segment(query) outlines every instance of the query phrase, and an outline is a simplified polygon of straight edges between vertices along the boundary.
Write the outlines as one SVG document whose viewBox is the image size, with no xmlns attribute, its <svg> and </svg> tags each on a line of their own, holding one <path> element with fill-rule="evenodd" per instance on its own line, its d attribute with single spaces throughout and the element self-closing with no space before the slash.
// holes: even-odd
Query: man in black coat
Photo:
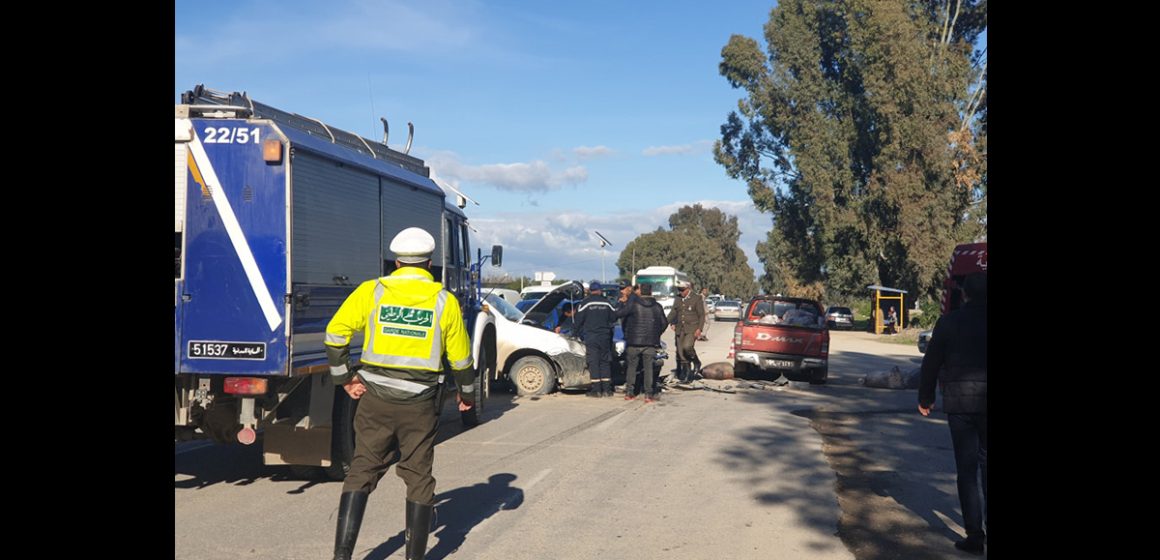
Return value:
<svg viewBox="0 0 1160 560">
<path fill-rule="evenodd" d="M 645 403 L 651 403 L 657 396 L 653 389 L 654 367 L 656 352 L 660 345 L 660 338 L 668 324 L 662 307 L 652 296 L 651 284 L 640 284 L 640 297 L 622 294 L 620 300 L 621 304 L 616 313 L 616 318 L 624 320 L 623 327 L 626 346 L 626 371 L 625 400 L 635 400 L 634 391 L 638 364 L 643 360 Z"/>
<path fill-rule="evenodd" d="M 952 437 L 957 473 L 957 486 L 967 537 L 955 543 L 955 548 L 980 555 L 984 552 L 987 490 L 987 273 L 976 273 L 967 277 L 962 284 L 965 305 L 939 319 L 933 332 L 921 368 L 918 409 L 922 415 L 928 416 L 934 404 L 936 384 L 941 387 L 944 407 Z M 982 483 L 979 487 L 980 472 Z"/>
<path fill-rule="evenodd" d="M 580 336 L 585 343 L 587 366 L 593 382 L 588 397 L 613 397 L 613 389 L 611 381 L 611 359 L 613 328 L 616 321 L 614 308 L 603 295 L 601 283 L 592 282 L 589 287 L 589 295 L 580 302 L 575 318 L 574 332 Z"/>
</svg>

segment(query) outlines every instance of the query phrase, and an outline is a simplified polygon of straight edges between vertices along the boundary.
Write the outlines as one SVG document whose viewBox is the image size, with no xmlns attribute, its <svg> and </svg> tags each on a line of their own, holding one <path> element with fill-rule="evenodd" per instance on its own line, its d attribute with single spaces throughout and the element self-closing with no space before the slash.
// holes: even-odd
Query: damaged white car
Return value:
<svg viewBox="0 0 1160 560">
<path fill-rule="evenodd" d="M 485 300 L 490 313 L 495 317 L 497 379 L 505 377 L 512 382 L 519 396 L 548 394 L 558 387 L 564 389 L 586 389 L 592 384 L 586 365 L 584 344 L 574 336 L 554 332 L 555 325 L 563 320 L 559 309 L 564 301 L 578 301 L 583 298 L 583 286 L 578 282 L 571 282 L 557 287 L 524 313 L 496 295 L 488 295 Z"/>
</svg>

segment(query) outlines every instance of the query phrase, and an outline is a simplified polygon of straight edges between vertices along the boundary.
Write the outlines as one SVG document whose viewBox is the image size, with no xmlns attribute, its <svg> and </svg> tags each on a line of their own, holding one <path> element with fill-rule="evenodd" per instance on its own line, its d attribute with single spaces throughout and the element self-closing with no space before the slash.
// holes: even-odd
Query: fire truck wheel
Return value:
<svg viewBox="0 0 1160 560">
<path fill-rule="evenodd" d="M 325 468 L 326 476 L 332 480 L 340 481 L 344 479 L 354 457 L 355 433 L 353 422 L 358 402 L 350 398 L 345 391 L 340 388 L 336 388 L 332 417 L 331 458 L 331 466 Z"/>
</svg>

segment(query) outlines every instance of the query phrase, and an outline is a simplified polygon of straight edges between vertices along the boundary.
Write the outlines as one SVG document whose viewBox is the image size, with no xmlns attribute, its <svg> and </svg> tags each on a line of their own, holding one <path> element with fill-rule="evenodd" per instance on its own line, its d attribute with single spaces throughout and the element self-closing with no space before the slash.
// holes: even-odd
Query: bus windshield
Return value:
<svg viewBox="0 0 1160 560">
<path fill-rule="evenodd" d="M 636 277 L 636 283 L 641 285 L 648 284 L 652 285 L 652 295 L 655 297 L 670 297 L 676 295 L 674 280 L 674 276 L 670 275 L 642 275 Z"/>
</svg>

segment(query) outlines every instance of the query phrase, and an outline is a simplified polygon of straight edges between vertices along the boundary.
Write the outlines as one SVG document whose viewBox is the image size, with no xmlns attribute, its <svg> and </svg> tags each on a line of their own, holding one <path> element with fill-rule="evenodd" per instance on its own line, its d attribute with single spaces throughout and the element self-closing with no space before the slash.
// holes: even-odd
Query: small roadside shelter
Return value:
<svg viewBox="0 0 1160 560">
<path fill-rule="evenodd" d="M 908 320 L 904 299 L 906 291 L 898 289 L 876 285 L 871 285 L 866 287 L 871 290 L 871 314 L 870 321 L 871 331 L 875 334 L 881 334 L 889 329 L 889 325 L 886 321 L 890 309 L 894 308 L 898 318 L 898 324 L 894 327 L 900 331 L 907 324 Z"/>
</svg>

